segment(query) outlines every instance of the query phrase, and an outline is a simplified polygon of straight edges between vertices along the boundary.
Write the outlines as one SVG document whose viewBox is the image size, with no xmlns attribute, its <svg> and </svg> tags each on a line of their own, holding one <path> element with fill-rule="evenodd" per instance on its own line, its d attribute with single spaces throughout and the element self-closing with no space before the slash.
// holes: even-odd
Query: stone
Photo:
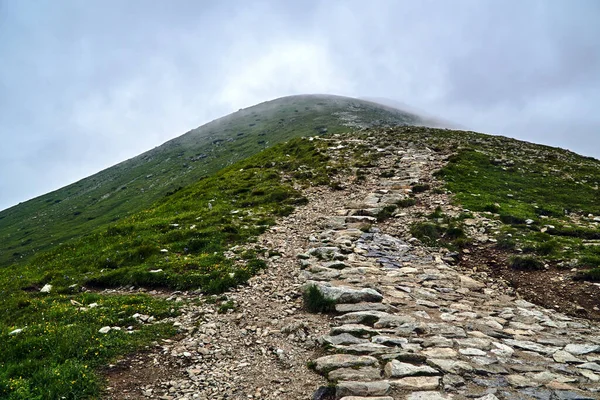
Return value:
<svg viewBox="0 0 600 400">
<path fill-rule="evenodd" d="M 337 303 L 349 303 L 372 302 L 381 302 L 383 298 L 381 294 L 373 289 L 365 288 L 358 290 L 343 286 L 332 286 L 325 283 L 313 281 L 309 281 L 305 286 L 305 289 L 312 285 L 314 285 L 321 293 L 324 297 Z"/>
<path fill-rule="evenodd" d="M 422 346 L 426 348 L 429 347 L 452 347 L 453 345 L 453 341 L 442 336 L 434 336 L 426 338 L 423 341 Z"/>
<path fill-rule="evenodd" d="M 392 397 L 386 396 L 369 397 L 357 396 L 346 396 L 340 399 L 341 400 L 394 400 Z"/>
<path fill-rule="evenodd" d="M 337 383 L 336 387 L 336 398 L 340 399 L 347 396 L 386 396 L 390 390 L 390 385 L 388 381 L 360 382 L 362 381 L 345 381 Z"/>
<path fill-rule="evenodd" d="M 509 339 L 504 339 L 504 342 L 509 345 L 521 349 L 536 352 L 541 354 L 550 355 L 561 349 L 557 347 L 546 346 L 530 341 L 525 341 Z"/>
<path fill-rule="evenodd" d="M 390 380 L 389 383 L 393 388 L 400 390 L 411 390 L 415 391 L 428 390 L 434 390 L 438 388 L 440 384 L 440 377 L 436 376 L 423 376 L 421 377 L 407 377 L 395 380 Z"/>
<path fill-rule="evenodd" d="M 570 353 L 563 350 L 558 350 L 560 351 L 555 352 L 552 356 L 555 361 L 559 363 L 583 363 L 583 361 L 575 357 Z"/>
<path fill-rule="evenodd" d="M 557 390 L 554 394 L 558 400 L 596 400 L 592 397 L 588 396 L 584 394 L 573 391 L 563 391 Z"/>
<path fill-rule="evenodd" d="M 22 328 L 18 328 L 13 330 L 7 335 L 11 336 L 16 335 L 22 332 L 23 330 Z"/>
<path fill-rule="evenodd" d="M 104 334 L 108 333 L 111 329 L 111 327 L 109 326 L 105 326 L 98 330 L 100 331 L 97 332 Z"/>
<path fill-rule="evenodd" d="M 472 278 L 464 275 L 460 275 L 459 278 L 459 283 L 461 287 L 465 287 L 469 289 L 477 291 L 482 289 L 486 287 L 486 285 L 485 284 L 475 280 Z"/>
<path fill-rule="evenodd" d="M 574 355 L 583 355 L 591 353 L 600 353 L 600 345 L 588 344 L 568 344 L 564 349 L 565 351 Z"/>
<path fill-rule="evenodd" d="M 53 287 L 51 284 L 47 284 L 43 286 L 41 290 L 40 288 L 40 293 L 50 293 Z"/>
<path fill-rule="evenodd" d="M 469 372 L 473 370 L 473 368 L 469 363 L 461 361 L 441 359 L 428 359 L 426 363 L 447 373 L 458 374 L 460 375 L 466 372 Z"/>
<path fill-rule="evenodd" d="M 583 369 L 578 371 L 581 375 L 593 382 L 600 382 L 600 375 L 596 374 L 589 370 Z"/>
<path fill-rule="evenodd" d="M 484 356 L 487 354 L 486 352 L 479 349 L 473 348 L 468 348 L 464 349 L 459 349 L 459 353 L 463 355 L 470 356 Z"/>
<path fill-rule="evenodd" d="M 516 388 L 531 387 L 535 387 L 539 386 L 539 383 L 537 383 L 526 377 L 522 375 L 507 375 L 506 378 L 509 384 L 514 387 Z"/>
<path fill-rule="evenodd" d="M 476 400 L 500 400 L 494 394 L 490 393 L 486 395 L 481 397 L 476 398 Z"/>
<path fill-rule="evenodd" d="M 333 327 L 330 332 L 330 335 L 336 335 L 344 333 L 348 333 L 354 336 L 374 336 L 380 334 L 379 330 L 374 329 L 368 326 L 359 324 L 344 324 L 344 325 Z"/>
<path fill-rule="evenodd" d="M 350 303 L 344 304 L 345 303 L 335 305 L 335 311 L 339 313 L 345 313 L 363 311 L 388 311 L 389 306 L 379 303 L 366 303 L 355 303 L 354 304 Z"/>
<path fill-rule="evenodd" d="M 387 363 L 384 369 L 384 375 L 388 378 L 400 378 L 410 376 L 431 376 L 440 375 L 439 371 L 435 369 L 425 365 L 417 366 L 410 364 L 401 362 L 396 360 L 391 360 L 393 361 Z"/>
<path fill-rule="evenodd" d="M 586 369 L 591 370 L 596 372 L 600 372 L 600 364 L 599 364 L 595 362 L 587 362 L 589 363 L 584 363 L 582 364 L 577 366 L 577 368 Z"/>
<path fill-rule="evenodd" d="M 345 354 L 337 354 L 320 357 L 314 361 L 314 367 L 317 372 L 324 373 L 339 368 L 347 368 L 373 365 L 377 364 L 377 359 L 370 356 L 360 356 Z"/>
<path fill-rule="evenodd" d="M 453 397 L 450 395 L 444 394 L 437 391 L 417 391 L 410 394 L 406 397 L 406 400 L 448 400 Z"/>
<path fill-rule="evenodd" d="M 380 336 L 375 336 L 370 339 L 374 343 L 380 344 L 388 346 L 396 346 L 400 347 L 408 343 L 408 339 L 404 338 L 400 338 L 387 336 L 378 335 Z"/>
<path fill-rule="evenodd" d="M 379 380 L 381 377 L 381 372 L 379 368 L 369 367 L 362 367 L 358 368 L 341 368 L 331 371 L 327 376 L 329 380 L 338 381 L 368 381 Z"/>
<path fill-rule="evenodd" d="M 323 336 L 321 340 L 325 343 L 332 345 L 348 345 L 366 343 L 370 341 L 367 339 L 358 338 L 348 333 L 340 333 L 342 334 L 332 336 L 328 335 L 327 336 Z"/>
<path fill-rule="evenodd" d="M 458 356 L 457 352 L 451 348 L 430 348 L 421 352 L 430 358 L 454 358 Z"/>
</svg>

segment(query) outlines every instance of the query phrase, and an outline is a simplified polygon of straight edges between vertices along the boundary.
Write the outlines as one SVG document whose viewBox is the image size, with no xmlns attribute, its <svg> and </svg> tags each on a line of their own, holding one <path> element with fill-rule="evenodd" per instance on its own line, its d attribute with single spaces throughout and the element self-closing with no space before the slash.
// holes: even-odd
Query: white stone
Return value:
<svg viewBox="0 0 600 400">
<path fill-rule="evenodd" d="M 39 291 L 42 293 L 50 293 L 52 289 L 53 286 L 51 284 L 47 284 Z"/>
</svg>

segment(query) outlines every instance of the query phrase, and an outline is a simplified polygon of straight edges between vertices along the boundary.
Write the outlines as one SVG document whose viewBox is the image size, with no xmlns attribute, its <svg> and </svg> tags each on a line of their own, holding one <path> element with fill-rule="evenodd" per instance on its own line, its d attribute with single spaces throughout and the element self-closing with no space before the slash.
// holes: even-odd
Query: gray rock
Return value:
<svg viewBox="0 0 600 400">
<path fill-rule="evenodd" d="M 340 368 L 349 368 L 354 367 L 369 366 L 377 364 L 377 359 L 369 356 L 360 356 L 344 354 L 335 354 L 321 357 L 313 361 L 315 370 L 321 373 L 325 373 L 332 370 Z"/>
<path fill-rule="evenodd" d="M 442 359 L 428 359 L 426 363 L 447 373 L 458 374 L 460 375 L 466 372 L 469 372 L 473 370 L 473 368 L 469 363 L 461 361 Z"/>
<path fill-rule="evenodd" d="M 600 366 L 598 363 L 594 362 L 587 362 L 589 363 L 584 363 L 580 365 L 577 366 L 577 368 L 586 369 L 591 370 L 596 372 L 600 372 Z"/>
<path fill-rule="evenodd" d="M 583 355 L 591 353 L 600 353 L 600 345 L 590 344 L 568 344 L 564 349 L 565 351 L 570 353 L 574 355 Z"/>
<path fill-rule="evenodd" d="M 437 391 L 417 391 L 410 394 L 406 397 L 406 400 L 448 400 L 452 398 L 452 396 L 441 393 Z"/>
<path fill-rule="evenodd" d="M 390 380 L 389 383 L 393 388 L 400 390 L 425 391 L 423 390 L 434 390 L 438 388 L 440 384 L 440 377 L 436 376 L 424 376 L 420 377 L 407 377 L 395 380 Z"/>
<path fill-rule="evenodd" d="M 555 361 L 559 363 L 583 363 L 583 361 L 575 357 L 570 353 L 563 350 L 558 350 L 560 351 L 555 352 L 552 356 Z"/>
<path fill-rule="evenodd" d="M 526 350 L 536 352 L 541 354 L 550 355 L 561 349 L 557 347 L 546 346 L 530 341 L 525 341 L 509 339 L 504 339 L 504 342 L 509 345 L 517 348 Z"/>
<path fill-rule="evenodd" d="M 506 378 L 509 384 L 514 387 L 516 388 L 531 387 L 536 387 L 540 385 L 540 384 L 522 375 L 508 375 Z"/>
<path fill-rule="evenodd" d="M 328 335 L 321 338 L 322 341 L 330 345 L 349 345 L 356 344 L 367 343 L 370 341 L 367 339 L 358 338 L 348 333 L 340 333 L 342 334 L 332 336 Z"/>
<path fill-rule="evenodd" d="M 389 307 L 387 305 L 380 303 L 367 302 L 367 303 L 361 302 L 363 303 L 357 303 L 351 304 L 353 303 L 343 304 L 336 304 L 335 307 L 336 312 L 341 313 L 345 313 L 363 311 L 388 311 Z"/>
<path fill-rule="evenodd" d="M 404 338 L 400 338 L 380 335 L 381 336 L 375 336 L 370 339 L 374 343 L 380 344 L 388 346 L 401 346 L 408 343 L 408 339 Z"/>
<path fill-rule="evenodd" d="M 450 348 L 430 348 L 421 352 L 429 358 L 441 359 L 444 358 L 444 359 L 451 358 L 455 358 L 459 355 L 458 354 L 454 349 Z"/>
<path fill-rule="evenodd" d="M 379 368 L 369 367 L 361 367 L 359 368 L 341 368 L 331 371 L 327 376 L 329 380 L 338 381 L 372 381 L 381 379 L 381 372 Z"/>
<path fill-rule="evenodd" d="M 336 335 L 344 333 L 348 333 L 354 336 L 372 336 L 379 335 L 380 331 L 372 328 L 368 326 L 359 324 L 344 324 L 344 325 L 333 327 L 330 332 L 330 335 Z"/>
<path fill-rule="evenodd" d="M 381 302 L 383 298 L 381 294 L 373 289 L 365 288 L 359 290 L 343 286 L 332 286 L 325 283 L 313 281 L 309 281 L 305 286 L 305 290 L 310 286 L 315 286 L 321 293 L 324 297 L 333 301 L 336 303 L 349 303 L 372 302 Z"/>
<path fill-rule="evenodd" d="M 387 378 L 400 378 L 410 376 L 431 376 L 440 375 L 439 371 L 435 369 L 425 365 L 420 366 L 416 366 L 411 364 L 401 362 L 396 360 L 391 360 L 393 361 L 387 363 L 384 369 L 384 373 Z"/>
<path fill-rule="evenodd" d="M 388 394 L 390 390 L 390 385 L 388 381 L 376 381 L 372 382 L 352 381 L 346 381 L 340 382 L 336 385 L 336 399 L 340 399 L 347 396 L 384 396 Z"/>
<path fill-rule="evenodd" d="M 595 400 L 594 398 L 581 393 L 579 393 L 572 391 L 568 391 L 558 390 L 554 392 L 554 394 L 558 400 Z"/>
</svg>

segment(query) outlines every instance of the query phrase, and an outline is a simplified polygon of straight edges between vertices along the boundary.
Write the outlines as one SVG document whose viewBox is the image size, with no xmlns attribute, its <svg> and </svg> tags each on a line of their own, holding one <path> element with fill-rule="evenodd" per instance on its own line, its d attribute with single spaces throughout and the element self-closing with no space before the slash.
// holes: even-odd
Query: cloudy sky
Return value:
<svg viewBox="0 0 600 400">
<path fill-rule="evenodd" d="M 60 187 L 136 155 L 215 118 L 259 102 L 290 94 L 327 93 L 359 97 L 388 98 L 469 129 L 558 146 L 600 158 L 600 2 L 595 0 L 440 1 L 362 0 L 213 1 L 91 0 L 0 0 L 0 210 Z"/>
</svg>

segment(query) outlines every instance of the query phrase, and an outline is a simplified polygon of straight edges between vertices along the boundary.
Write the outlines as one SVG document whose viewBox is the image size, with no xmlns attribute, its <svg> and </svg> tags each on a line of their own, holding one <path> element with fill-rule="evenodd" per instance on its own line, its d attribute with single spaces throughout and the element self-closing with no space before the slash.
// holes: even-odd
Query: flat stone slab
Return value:
<svg viewBox="0 0 600 400">
<path fill-rule="evenodd" d="M 390 390 L 390 385 L 388 381 L 376 381 L 372 382 L 354 381 L 341 381 L 336 386 L 336 399 L 340 399 L 349 396 L 357 396 L 361 397 L 370 396 L 384 396 L 388 394 Z"/>
<path fill-rule="evenodd" d="M 389 383 L 394 389 L 402 390 L 423 391 L 430 390 L 434 390 L 438 388 L 440 384 L 440 377 L 436 376 L 423 376 L 421 377 L 407 377 L 399 379 L 394 380 L 390 380 Z"/>
<path fill-rule="evenodd" d="M 509 345 L 521 349 L 536 352 L 541 354 L 550 355 L 556 352 L 561 349 L 559 347 L 547 346 L 542 345 L 535 342 L 529 341 L 525 341 L 509 339 L 504 339 L 504 342 Z"/>
<path fill-rule="evenodd" d="M 445 394 L 435 391 L 418 391 L 410 394 L 406 397 L 406 400 L 449 400 L 453 398 L 453 396 L 449 394 Z M 485 400 L 491 400 L 490 398 Z"/>
<path fill-rule="evenodd" d="M 381 303 L 365 302 L 360 303 L 346 304 L 335 304 L 335 311 L 339 313 L 345 313 L 363 311 L 388 311 L 390 307 L 387 305 Z"/>
<path fill-rule="evenodd" d="M 462 375 L 466 372 L 469 372 L 473 370 L 473 368 L 470 364 L 466 362 L 453 360 L 443 359 L 428 359 L 427 362 L 429 365 L 437 368 L 447 373 Z"/>
<path fill-rule="evenodd" d="M 348 333 L 354 336 L 372 336 L 379 335 L 380 331 L 372 328 L 368 326 L 359 324 L 344 324 L 344 325 L 333 327 L 330 332 L 330 335 L 336 335 L 344 333 Z"/>
<path fill-rule="evenodd" d="M 381 372 L 379 368 L 372 367 L 368 367 L 352 368 L 342 368 L 331 371 L 327 376 L 328 380 L 339 381 L 373 381 L 381 379 Z"/>
<path fill-rule="evenodd" d="M 583 355 L 591 353 L 600 353 L 600 345 L 588 344 L 567 344 L 564 349 L 565 351 L 574 355 Z"/>
<path fill-rule="evenodd" d="M 411 376 L 434 376 L 441 375 L 439 371 L 426 365 L 417 366 L 412 364 L 406 363 L 401 362 L 397 360 L 393 360 L 387 363 L 384 369 L 384 373 L 387 378 L 401 378 Z"/>
<path fill-rule="evenodd" d="M 315 286 L 324 297 L 337 303 L 350 303 L 373 302 L 380 302 L 383 300 L 383 296 L 378 292 L 373 289 L 368 288 L 358 289 L 342 286 L 333 286 L 326 283 L 314 281 L 308 281 L 304 288 L 306 289 L 311 286 Z"/>
<path fill-rule="evenodd" d="M 326 373 L 335 369 L 377 365 L 377 359 L 370 356 L 360 356 L 345 354 L 335 354 L 321 357 L 313 361 L 315 370 L 321 373 Z"/>
</svg>

